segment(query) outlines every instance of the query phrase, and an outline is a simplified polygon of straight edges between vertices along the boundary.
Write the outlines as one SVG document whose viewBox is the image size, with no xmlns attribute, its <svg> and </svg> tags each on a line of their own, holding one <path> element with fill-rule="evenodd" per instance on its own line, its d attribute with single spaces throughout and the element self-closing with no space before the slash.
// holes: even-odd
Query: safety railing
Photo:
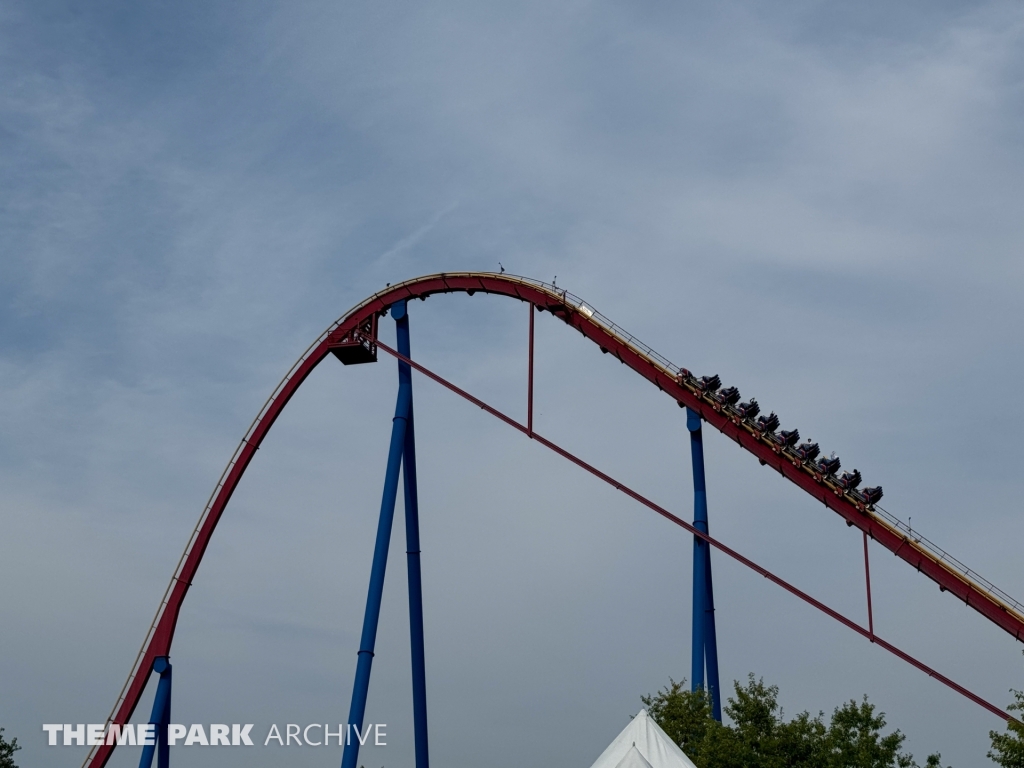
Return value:
<svg viewBox="0 0 1024 768">
<path fill-rule="evenodd" d="M 225 482 L 270 406 L 314 350 L 349 317 L 381 297 L 380 291 L 353 307 L 335 321 L 306 349 L 272 391 L 247 429 L 209 497 L 180 558 L 127 679 L 107 720 L 111 724 L 137 675 L 149 673 L 140 668 L 146 649 L 151 641 L 167 606 L 173 589 Z M 612 321 L 576 295 L 551 283 L 519 275 L 494 273 L 487 276 L 531 286 L 549 295 L 553 300 L 581 313 L 642 356 L 660 367 L 665 374 L 674 377 L 680 369 L 668 359 Z M 916 547 L 961 576 L 977 588 L 1024 618 L 1024 605 L 941 548 L 911 529 L 910 525 L 875 504 L 875 515 L 882 522 L 906 537 Z M 405 286 L 422 283 L 425 278 L 419 277 L 389 287 L 387 294 Z M 478 277 L 481 273 L 443 273 L 436 277 Z M 95 752 L 94 746 L 82 765 L 89 765 Z"/>
<path fill-rule="evenodd" d="M 1024 617 L 1024 604 L 1018 601 L 915 530 L 910 525 L 879 506 L 874 505 L 875 514 L 896 531 L 907 538 L 917 549 L 923 550 L 930 554 L 932 558 L 958 573 L 981 591 L 986 593 Z"/>
<path fill-rule="evenodd" d="M 874 505 L 875 516 L 882 523 L 907 540 L 913 547 L 926 553 L 934 560 L 959 575 L 977 589 L 1024 618 L 1024 604 L 1017 600 L 918 532 L 912 529 L 910 525 L 878 505 Z M 643 356 L 656 363 L 669 375 L 674 376 L 680 369 L 665 357 L 623 329 L 577 296 L 552 284 L 526 277 L 502 275 L 543 290 L 562 303 L 583 313 Z"/>
</svg>

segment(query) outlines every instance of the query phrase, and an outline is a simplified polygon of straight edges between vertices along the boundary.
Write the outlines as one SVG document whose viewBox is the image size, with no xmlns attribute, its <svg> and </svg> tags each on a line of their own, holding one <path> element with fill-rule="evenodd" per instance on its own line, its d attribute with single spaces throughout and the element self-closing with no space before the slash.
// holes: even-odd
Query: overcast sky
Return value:
<svg viewBox="0 0 1024 768">
<path fill-rule="evenodd" d="M 1024 276 L 1024 8 L 1018 3 L 538 3 L 77 3 L 4 1 L 0 11 L 0 724 L 23 744 L 21 765 L 77 766 L 85 750 L 47 749 L 42 722 L 101 722 L 109 711 L 194 523 L 240 436 L 295 357 L 335 318 L 387 283 L 438 271 L 499 269 L 559 282 L 682 367 L 720 376 L 886 488 L 885 506 L 1017 598 L 1024 596 L 1021 379 Z M 641 706 L 640 696 L 688 675 L 691 543 L 685 533 L 421 377 L 415 376 L 431 746 L 436 766 L 589 765 Z M 175 722 L 310 723 L 346 720 L 397 382 L 393 360 L 347 369 L 330 358 L 316 370 L 273 429 L 226 512 L 181 614 L 173 651 Z M 920 760 L 935 750 L 956 767 L 986 764 L 987 732 L 1002 722 L 731 561 L 714 558 L 722 680 L 758 675 L 779 686 L 786 713 L 825 710 L 867 693 Z M 692 507 L 686 418 L 672 401 L 546 314 L 537 319 L 537 429 L 685 517 Z M 711 533 L 855 619 L 865 621 L 861 540 L 854 530 L 716 433 L 706 435 Z M 1001 707 L 1024 682 L 1023 646 L 877 546 L 872 550 L 877 632 Z M 437 297 L 411 307 L 413 355 L 518 418 L 525 412 L 527 310 L 520 303 L 480 295 Z M 366 766 L 413 764 L 402 515 L 399 509 L 366 720 L 388 723 L 389 746 L 366 755 Z M 192 765 L 337 765 L 338 750 L 266 749 L 185 752 Z M 131 766 L 139 752 L 124 748 L 110 765 Z M 148 718 L 152 686 L 135 719 Z"/>
</svg>

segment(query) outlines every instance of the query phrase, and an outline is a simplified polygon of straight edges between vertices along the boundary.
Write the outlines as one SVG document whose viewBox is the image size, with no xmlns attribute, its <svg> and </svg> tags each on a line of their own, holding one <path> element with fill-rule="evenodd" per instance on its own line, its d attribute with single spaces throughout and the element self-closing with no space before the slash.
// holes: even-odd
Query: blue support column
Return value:
<svg viewBox="0 0 1024 768">
<path fill-rule="evenodd" d="M 707 686 L 712 696 L 712 713 L 715 720 L 721 722 L 721 695 L 717 646 L 717 638 L 713 592 L 710 546 L 704 542 L 705 553 L 704 557 L 705 569 L 705 596 L 704 649 L 707 672 Z"/>
<path fill-rule="evenodd" d="M 409 392 L 408 424 L 405 437 L 403 463 L 404 497 L 407 549 L 407 564 L 408 578 L 414 723 L 415 768 L 429 768 L 429 761 L 423 617 L 418 506 L 415 449 L 414 418 L 410 366 L 399 360 L 399 373 L 400 387 L 405 386 Z M 397 325 L 397 347 L 400 354 L 411 358 L 409 324 L 406 303 L 402 302 L 393 306 L 392 313 Z"/>
<path fill-rule="evenodd" d="M 348 723 L 362 731 L 388 555 L 398 488 L 398 479 L 411 411 L 411 377 L 404 382 L 400 375 L 398 395 L 394 419 L 371 573 Z M 359 745 L 358 738 L 347 739 L 340 768 L 357 768 Z M 405 315 L 405 301 L 392 305 L 393 312 Z"/>
<path fill-rule="evenodd" d="M 171 705 L 172 668 L 167 657 L 158 657 L 154 662 L 152 671 L 159 674 L 160 678 L 149 723 L 156 725 L 156 744 L 144 746 L 140 761 L 139 768 L 151 768 L 155 752 L 158 757 L 158 768 L 169 768 L 169 746 L 167 740 L 167 731 L 170 720 Z"/>
<path fill-rule="evenodd" d="M 720 685 L 719 679 L 710 548 L 706 542 L 695 535 L 694 542 L 691 664 L 691 680 L 692 690 L 706 688 L 711 694 L 714 719 L 721 721 Z M 701 422 L 699 414 L 687 408 L 687 427 L 690 433 L 692 468 L 694 491 L 694 527 L 705 533 L 709 533 L 707 508 L 707 500 Z M 705 684 L 705 665 L 707 670 L 707 679 Z"/>
</svg>

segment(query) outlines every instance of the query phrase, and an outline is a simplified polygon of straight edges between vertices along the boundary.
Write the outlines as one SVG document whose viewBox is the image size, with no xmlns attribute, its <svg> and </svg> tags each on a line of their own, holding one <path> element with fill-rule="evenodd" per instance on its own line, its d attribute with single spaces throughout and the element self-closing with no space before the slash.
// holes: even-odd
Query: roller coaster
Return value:
<svg viewBox="0 0 1024 768">
<path fill-rule="evenodd" d="M 398 359 L 400 384 L 368 599 L 349 721 L 361 725 L 370 672 L 400 466 L 404 464 L 405 503 L 409 566 L 417 768 L 427 768 L 426 709 L 411 379 L 414 370 L 452 391 L 694 535 L 695 553 L 714 549 L 748 567 L 893 654 L 1000 717 L 1010 719 L 1005 712 L 881 638 L 873 631 L 868 544 L 872 539 L 1021 642 L 1024 638 L 1024 606 L 879 506 L 881 486 L 862 487 L 858 470 L 844 470 L 837 455 L 823 456 L 818 443 L 800 442 L 799 430 L 780 430 L 781 422 L 776 413 L 763 414 L 755 398 L 743 402 L 736 386 L 723 387 L 718 375 L 698 376 L 670 362 L 568 291 L 534 279 L 502 273 L 461 272 L 430 275 L 391 285 L 358 304 L 324 331 L 299 358 L 260 409 L 218 481 L 188 541 L 107 724 L 127 724 L 138 704 L 153 672 L 160 675 L 151 722 L 166 727 L 170 712 L 170 651 L 180 610 L 219 520 L 258 448 L 290 399 L 320 362 L 332 355 L 346 365 L 373 363 L 381 350 Z M 533 332 L 535 312 L 549 312 L 658 388 L 688 412 L 687 426 L 694 441 L 695 519 L 692 525 L 533 430 Z M 698 452 L 701 423 L 709 424 L 863 533 L 869 626 L 855 622 L 710 536 L 701 509 L 703 489 L 703 454 Z M 513 298 L 529 304 L 530 331 L 527 421 L 520 423 L 414 361 L 409 351 L 408 302 L 454 292 L 493 294 Z M 710 602 L 710 560 L 699 566 L 695 558 L 694 675 L 701 674 L 706 653 L 711 688 L 718 689 L 713 623 L 698 629 L 698 579 L 706 566 L 706 593 Z M 110 739 L 92 748 L 82 767 L 104 768 L 117 744 Z M 378 323 L 390 313 L 397 326 L 397 350 L 378 338 Z M 161 768 L 168 764 L 166 737 L 144 750 L 141 765 L 149 766 L 156 754 Z M 346 747 L 342 768 L 355 767 L 357 752 Z M 702 607 L 713 614 L 713 603 Z"/>
</svg>

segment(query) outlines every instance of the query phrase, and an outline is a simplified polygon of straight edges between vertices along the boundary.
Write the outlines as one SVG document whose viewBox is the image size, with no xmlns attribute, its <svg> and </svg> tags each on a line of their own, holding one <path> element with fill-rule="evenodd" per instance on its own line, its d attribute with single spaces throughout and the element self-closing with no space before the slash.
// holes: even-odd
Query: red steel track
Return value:
<svg viewBox="0 0 1024 768">
<path fill-rule="evenodd" d="M 222 474 L 190 538 L 108 722 L 127 724 L 143 693 L 155 658 L 169 656 L 178 614 L 221 515 L 260 444 L 288 402 L 316 366 L 333 351 L 361 340 L 399 356 L 373 336 L 377 319 L 396 301 L 452 292 L 480 292 L 514 297 L 552 313 L 676 400 L 678 404 L 696 410 L 704 420 L 885 547 L 1019 640 L 1024 639 L 1024 607 L 926 540 L 920 538 L 888 514 L 864 505 L 814 472 L 810 466 L 794 462 L 746 422 L 736 418 L 695 387 L 671 363 L 564 290 L 528 278 L 496 273 L 449 273 L 421 277 L 391 286 L 362 302 L 328 328 L 301 356 L 262 407 Z M 759 566 L 551 442 L 447 382 L 410 360 L 414 368 L 468 399 L 662 515 L 861 634 L 1006 720 L 1006 713 Z M 91 750 L 82 767 L 104 768 L 115 746 L 104 744 Z"/>
</svg>

